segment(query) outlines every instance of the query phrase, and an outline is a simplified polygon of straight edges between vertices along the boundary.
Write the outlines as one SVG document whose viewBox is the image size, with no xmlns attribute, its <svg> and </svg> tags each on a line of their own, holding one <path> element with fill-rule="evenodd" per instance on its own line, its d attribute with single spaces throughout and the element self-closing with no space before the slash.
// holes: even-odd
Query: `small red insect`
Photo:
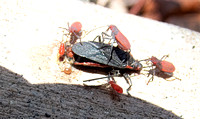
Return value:
<svg viewBox="0 0 200 119">
<path fill-rule="evenodd" d="M 58 27 L 66 30 L 69 32 L 67 34 L 63 34 L 69 36 L 70 36 L 70 42 L 69 40 L 70 44 L 74 45 L 73 44 L 79 39 L 81 40 L 82 32 L 82 24 L 79 22 L 75 22 L 71 24 L 71 25 L 70 27 L 68 22 L 68 29 L 66 28 L 60 27 Z"/>
<path fill-rule="evenodd" d="M 109 83 L 114 90 L 119 93 L 123 93 L 123 89 L 113 81 L 109 81 Z"/>
<path fill-rule="evenodd" d="M 71 32 L 70 37 L 70 43 L 73 44 L 78 40 L 76 39 L 80 39 L 81 41 L 82 29 L 81 31 L 82 27 L 82 24 L 79 22 L 74 22 L 69 28 L 69 23 L 68 25 L 70 34 Z"/>
<path fill-rule="evenodd" d="M 111 35 L 114 39 L 115 37 L 115 39 L 117 43 L 119 48 L 125 51 L 130 52 L 131 45 L 130 44 L 128 40 L 119 30 L 115 25 L 110 25 L 108 29 L 107 30 L 108 32 L 109 28 L 112 32 Z"/>
<path fill-rule="evenodd" d="M 112 48 L 115 41 L 116 43 L 117 41 L 118 46 L 120 49 L 125 51 L 126 52 L 130 52 L 130 50 L 131 46 L 129 41 L 128 40 L 120 31 L 115 25 L 109 25 L 107 30 L 106 31 L 101 33 L 101 37 L 100 35 L 96 37 L 95 37 L 94 41 L 97 37 L 99 40 L 99 42 L 104 42 L 106 38 L 107 39 L 110 39 L 111 40 L 110 44 Z M 108 30 L 111 30 L 111 35 L 107 34 Z"/>
<path fill-rule="evenodd" d="M 66 55 L 69 60 L 73 59 L 74 61 L 74 54 L 72 50 L 72 47 L 69 45 L 67 45 L 66 48 Z"/>
<path fill-rule="evenodd" d="M 160 59 L 162 60 L 157 59 L 156 57 L 152 56 L 150 59 L 154 66 L 155 66 L 160 70 L 164 72 L 173 73 L 175 70 L 175 66 L 171 63 L 167 61 L 163 60 L 162 61 L 163 58 Z M 166 57 L 165 55 L 164 57 Z"/>
<path fill-rule="evenodd" d="M 59 52 L 60 56 L 63 56 L 65 52 L 65 44 L 63 43 L 61 43 L 59 48 Z"/>
<path fill-rule="evenodd" d="M 148 85 L 150 81 L 153 81 L 154 77 L 154 75 L 156 75 L 164 78 L 168 78 L 173 76 L 174 78 L 173 73 L 175 70 L 175 66 L 170 62 L 164 60 L 162 59 L 168 57 L 168 55 L 164 55 L 160 60 L 157 58 L 153 56 L 149 59 L 147 59 L 147 60 L 152 62 L 152 66 L 154 66 L 157 68 L 150 70 L 148 77 L 151 73 L 152 75 L 152 76 L 149 80 L 147 84 Z M 175 77 L 175 78 L 180 80 L 179 78 Z"/>
<path fill-rule="evenodd" d="M 69 27 L 70 34 L 71 33 L 77 33 L 77 34 L 81 31 L 82 25 L 80 22 L 75 22 L 70 26 L 72 27 Z M 69 25 L 69 24 L 68 23 L 68 25 Z"/>
</svg>

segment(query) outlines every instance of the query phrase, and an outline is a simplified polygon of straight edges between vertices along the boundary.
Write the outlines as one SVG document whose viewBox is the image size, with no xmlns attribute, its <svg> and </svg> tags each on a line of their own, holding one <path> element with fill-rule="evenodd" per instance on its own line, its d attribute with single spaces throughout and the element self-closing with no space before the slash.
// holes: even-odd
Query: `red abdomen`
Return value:
<svg viewBox="0 0 200 119">
<path fill-rule="evenodd" d="M 162 61 L 160 62 L 161 66 L 161 71 L 168 72 L 174 72 L 175 70 L 175 66 L 171 63 L 167 61 Z"/>
</svg>

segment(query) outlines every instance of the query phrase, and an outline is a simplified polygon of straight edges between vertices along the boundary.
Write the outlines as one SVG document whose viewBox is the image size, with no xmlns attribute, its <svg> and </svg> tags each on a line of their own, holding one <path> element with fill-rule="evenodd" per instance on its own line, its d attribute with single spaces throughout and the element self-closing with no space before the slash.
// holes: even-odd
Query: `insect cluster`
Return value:
<svg viewBox="0 0 200 119">
<path fill-rule="evenodd" d="M 153 56 L 150 58 L 142 60 L 136 60 L 130 52 L 131 50 L 131 46 L 128 40 L 120 31 L 115 25 L 109 25 L 106 31 L 97 36 L 94 40 L 90 40 L 86 42 L 81 41 L 83 31 L 82 28 L 82 24 L 79 22 L 74 22 L 70 27 L 68 23 L 68 28 L 63 28 L 68 32 L 65 35 L 68 37 L 68 41 L 63 40 L 60 44 L 58 55 L 58 63 L 67 61 L 70 66 L 62 69 L 66 74 L 70 74 L 72 72 L 71 65 L 77 65 L 83 66 L 103 68 L 108 69 L 108 76 L 94 79 L 89 79 L 82 82 L 85 82 L 102 79 L 103 78 L 107 78 L 109 83 L 113 89 L 119 93 L 123 93 L 123 89 L 118 85 L 116 83 L 114 77 L 123 76 L 129 85 L 127 91 L 128 95 L 131 88 L 132 82 L 128 72 L 132 72 L 140 74 L 140 71 L 144 68 L 141 62 L 145 61 L 152 69 L 148 71 L 148 75 L 152 74 L 152 76 L 149 80 L 147 84 L 154 79 L 154 75 L 161 75 L 165 78 L 173 77 L 173 72 L 176 70 L 173 64 L 167 61 L 163 60 L 167 55 L 160 59 Z M 113 46 L 115 42 L 118 46 Z M 110 42 L 105 42 L 106 39 Z M 108 34 L 108 32 L 109 31 L 112 33 Z M 98 38 L 98 41 L 94 41 Z M 76 41 L 80 39 L 80 42 Z"/>
</svg>

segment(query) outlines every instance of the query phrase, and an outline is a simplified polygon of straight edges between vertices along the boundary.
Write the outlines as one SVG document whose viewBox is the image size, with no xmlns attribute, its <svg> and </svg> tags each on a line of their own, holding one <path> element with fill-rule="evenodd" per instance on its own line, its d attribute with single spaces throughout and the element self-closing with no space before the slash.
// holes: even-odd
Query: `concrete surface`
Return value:
<svg viewBox="0 0 200 119">
<path fill-rule="evenodd" d="M 199 68 L 200 34 L 196 32 L 176 26 L 155 21 L 127 14 L 117 12 L 98 6 L 73 0 L 45 1 L 34 0 L 28 1 L 19 0 L 15 1 L 7 1 L 2 0 L 0 3 L 0 76 L 0 113 L 1 117 L 24 118 L 64 118 L 68 117 L 77 118 L 142 118 L 196 118 L 200 117 L 200 108 L 199 104 L 200 100 L 199 96 L 200 92 Z M 74 68 L 71 75 L 67 75 L 60 71 L 56 62 L 56 57 L 60 41 L 62 40 L 62 30 L 57 27 L 67 27 L 67 22 L 71 23 L 75 21 L 79 21 L 83 24 L 83 29 L 88 31 L 96 27 L 111 24 L 115 24 L 128 39 L 131 43 L 131 52 L 136 59 L 145 59 L 152 56 L 161 57 L 169 53 L 168 61 L 172 62 L 176 67 L 175 76 L 181 78 L 182 81 L 176 80 L 171 82 L 155 76 L 155 80 L 148 85 L 145 85 L 149 78 L 145 75 L 133 76 L 131 77 L 133 84 L 131 92 L 131 96 L 114 94 L 108 87 L 84 87 L 81 82 L 89 78 L 102 76 L 97 72 L 93 74 Z M 123 78 L 116 78 L 118 84 L 125 90 L 128 86 Z M 101 32 L 96 31 L 87 36 L 82 40 L 91 40 Z"/>
</svg>

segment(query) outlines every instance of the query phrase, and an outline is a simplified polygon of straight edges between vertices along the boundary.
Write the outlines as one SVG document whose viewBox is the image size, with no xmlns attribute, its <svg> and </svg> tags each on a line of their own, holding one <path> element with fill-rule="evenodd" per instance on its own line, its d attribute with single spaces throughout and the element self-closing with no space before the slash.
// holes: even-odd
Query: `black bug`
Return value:
<svg viewBox="0 0 200 119">
<path fill-rule="evenodd" d="M 142 64 L 138 61 L 133 58 L 131 54 L 117 47 L 113 47 L 111 50 L 111 45 L 102 43 L 100 42 L 88 41 L 90 42 L 85 42 L 77 43 L 72 46 L 71 50 L 67 50 L 70 51 L 72 51 L 66 53 L 71 55 L 70 56 L 68 56 L 74 60 L 73 63 L 75 65 L 80 65 L 96 67 L 108 68 L 112 68 L 114 70 L 119 70 L 120 74 L 125 78 L 129 85 L 129 89 L 128 87 L 127 92 L 129 91 L 132 85 L 131 79 L 130 78 L 128 74 L 125 70 L 129 70 L 139 72 L 141 69 L 142 71 Z M 109 77 L 113 77 L 117 75 L 119 74 L 114 74 Z M 110 53 L 111 53 L 112 57 L 110 59 Z M 84 82 L 89 81 L 91 80 L 87 80 Z M 73 51 L 73 56 L 70 54 L 72 54 Z"/>
<path fill-rule="evenodd" d="M 136 71 L 140 71 L 142 68 L 142 64 L 138 61 L 133 58 L 131 54 L 122 50 L 117 47 L 114 47 L 111 56 L 112 54 L 112 58 L 110 59 L 109 59 L 111 47 L 110 45 L 98 42 L 90 41 L 88 42 L 77 43 L 72 46 L 72 50 L 75 55 L 74 58 L 75 58 L 75 62 L 73 62 L 77 64 L 81 62 L 82 62 L 80 58 L 85 58 L 89 60 L 92 60 L 92 63 L 96 63 L 103 66 L 107 67 L 111 67 L 119 69 L 128 69 Z M 87 65 L 88 64 L 86 62 L 85 65 Z M 90 65 L 90 64 L 88 65 L 89 67 Z"/>
</svg>

